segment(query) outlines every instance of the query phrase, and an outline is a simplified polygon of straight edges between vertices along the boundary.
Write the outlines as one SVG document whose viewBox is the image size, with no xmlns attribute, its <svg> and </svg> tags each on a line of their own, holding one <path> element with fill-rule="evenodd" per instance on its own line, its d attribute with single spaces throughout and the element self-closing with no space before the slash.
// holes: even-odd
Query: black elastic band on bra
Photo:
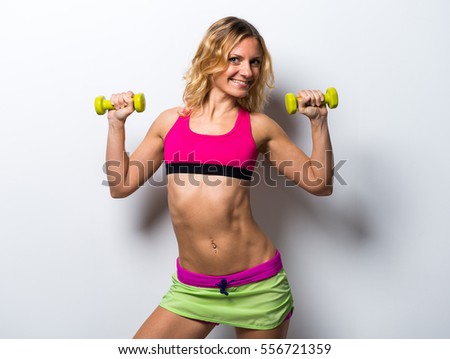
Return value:
<svg viewBox="0 0 450 359">
<path fill-rule="evenodd" d="M 230 166 L 226 166 L 218 164 L 209 164 L 187 163 L 166 163 L 165 165 L 167 174 L 180 173 L 190 173 L 210 175 L 217 175 L 231 177 L 251 181 L 252 179 L 252 171 L 243 168 Z"/>
</svg>

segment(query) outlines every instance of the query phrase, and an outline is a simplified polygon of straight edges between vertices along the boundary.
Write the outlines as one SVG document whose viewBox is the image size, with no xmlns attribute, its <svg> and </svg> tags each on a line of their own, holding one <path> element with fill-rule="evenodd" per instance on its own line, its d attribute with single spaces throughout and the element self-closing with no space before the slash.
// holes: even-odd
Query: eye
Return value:
<svg viewBox="0 0 450 359">
<path fill-rule="evenodd" d="M 229 60 L 230 63 L 233 64 L 238 64 L 240 60 L 238 57 L 230 57 Z"/>
<path fill-rule="evenodd" d="M 251 65 L 256 67 L 260 67 L 262 62 L 260 59 L 254 59 L 253 61 L 252 59 Z"/>
</svg>

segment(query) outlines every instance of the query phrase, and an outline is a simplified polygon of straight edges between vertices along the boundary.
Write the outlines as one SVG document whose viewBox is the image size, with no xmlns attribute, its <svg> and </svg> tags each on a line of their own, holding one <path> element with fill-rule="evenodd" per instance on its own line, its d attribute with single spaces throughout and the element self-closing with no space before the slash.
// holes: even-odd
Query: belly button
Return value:
<svg viewBox="0 0 450 359">
<path fill-rule="evenodd" d="M 211 240 L 211 245 L 213 249 L 214 253 L 216 253 L 217 255 L 218 249 L 217 251 L 217 246 L 214 242 L 214 240 Z"/>
</svg>

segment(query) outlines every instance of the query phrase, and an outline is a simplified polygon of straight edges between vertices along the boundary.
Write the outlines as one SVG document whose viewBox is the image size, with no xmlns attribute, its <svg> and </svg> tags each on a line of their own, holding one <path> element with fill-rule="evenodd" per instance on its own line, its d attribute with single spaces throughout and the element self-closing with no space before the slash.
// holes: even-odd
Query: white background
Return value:
<svg viewBox="0 0 450 359">
<path fill-rule="evenodd" d="M 127 150 L 133 151 L 156 116 L 166 108 L 182 104 L 183 75 L 208 25 L 225 16 L 234 15 L 247 19 L 256 26 L 265 38 L 273 57 L 276 83 L 267 111 L 307 153 L 310 149 L 309 125 L 303 116 L 286 116 L 283 103 L 285 92 L 308 88 L 336 87 L 340 95 L 340 107 L 330 112 L 330 125 L 339 177 L 332 197 L 319 198 L 287 185 L 278 177 L 276 187 L 261 183 L 253 189 L 254 216 L 281 251 L 297 303 L 288 338 L 450 338 L 450 291 L 449 146 L 446 141 L 449 130 L 448 100 L 450 95 L 449 3 L 443 0 L 356 1 L 308 0 L 218 2 L 214 1 L 73 0 L 63 1 L 2 0 L 0 16 L 0 142 L 1 170 L 0 203 L 0 338 L 130 338 L 168 290 L 178 252 L 167 209 L 163 171 L 159 171 L 152 182 L 125 200 L 111 200 L 103 171 L 107 128 L 106 118 L 94 114 L 93 97 L 130 89 L 147 94 L 148 108 L 143 114 L 134 114 L 127 123 Z M 232 328 L 218 327 L 209 338 L 233 338 Z"/>
</svg>

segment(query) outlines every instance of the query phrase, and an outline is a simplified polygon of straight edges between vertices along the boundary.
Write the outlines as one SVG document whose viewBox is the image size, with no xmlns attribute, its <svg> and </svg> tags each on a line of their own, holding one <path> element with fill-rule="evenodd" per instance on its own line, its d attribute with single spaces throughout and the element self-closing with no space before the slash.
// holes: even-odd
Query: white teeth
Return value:
<svg viewBox="0 0 450 359">
<path fill-rule="evenodd" d="M 246 85 L 250 84 L 250 81 L 244 81 L 232 79 L 232 81 L 238 84 Z"/>
</svg>

